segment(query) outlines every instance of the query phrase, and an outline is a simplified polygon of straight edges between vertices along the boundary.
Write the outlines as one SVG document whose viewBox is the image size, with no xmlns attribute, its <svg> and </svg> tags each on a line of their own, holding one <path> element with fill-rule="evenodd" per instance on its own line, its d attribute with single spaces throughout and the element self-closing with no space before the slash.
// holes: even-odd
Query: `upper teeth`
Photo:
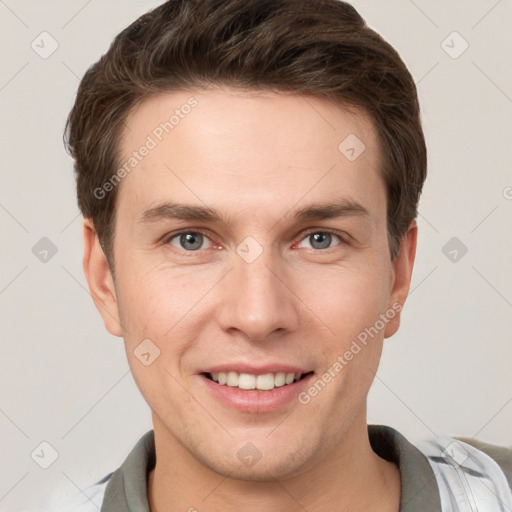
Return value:
<svg viewBox="0 0 512 512">
<path fill-rule="evenodd" d="M 299 380 L 303 374 L 299 373 L 289 373 L 279 372 L 274 374 L 270 373 L 256 376 L 251 374 L 243 373 L 238 373 L 234 371 L 225 372 L 210 373 L 212 379 L 220 384 L 247 390 L 254 389 L 267 390 L 293 383 L 295 380 Z"/>
</svg>

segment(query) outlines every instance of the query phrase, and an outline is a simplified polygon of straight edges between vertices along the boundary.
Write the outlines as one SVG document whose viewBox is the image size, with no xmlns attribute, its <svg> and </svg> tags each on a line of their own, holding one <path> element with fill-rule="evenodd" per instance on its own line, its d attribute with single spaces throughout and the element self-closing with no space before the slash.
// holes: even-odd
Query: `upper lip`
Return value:
<svg viewBox="0 0 512 512">
<path fill-rule="evenodd" d="M 255 375 L 262 375 L 270 373 L 298 373 L 303 374 L 308 373 L 313 370 L 305 369 L 301 367 L 293 365 L 288 365 L 280 363 L 270 363 L 262 365 L 253 365 L 237 362 L 232 363 L 225 363 L 208 367 L 199 373 L 227 373 L 230 371 Z"/>
</svg>

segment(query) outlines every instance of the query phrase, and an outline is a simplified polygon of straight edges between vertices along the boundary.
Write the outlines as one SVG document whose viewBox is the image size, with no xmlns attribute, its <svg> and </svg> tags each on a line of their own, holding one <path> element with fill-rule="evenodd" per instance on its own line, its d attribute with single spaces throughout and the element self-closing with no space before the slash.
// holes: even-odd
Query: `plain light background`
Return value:
<svg viewBox="0 0 512 512">
<path fill-rule="evenodd" d="M 114 36 L 142 13 L 162 2 L 143 0 L 70 0 L 66 1 L 0 0 L 0 72 L 1 152 L 0 225 L 2 236 L 0 279 L 1 338 L 0 377 L 0 511 L 36 508 L 48 495 L 60 491 L 73 494 L 117 468 L 143 433 L 151 428 L 150 411 L 132 380 L 121 340 L 107 333 L 89 295 L 82 269 L 81 219 L 76 204 L 72 163 L 62 144 L 62 131 L 79 82 L 87 68 L 105 52 Z M 381 365 L 369 396 L 368 422 L 391 425 L 413 441 L 438 434 L 461 435 L 503 445 L 512 444 L 512 270 L 512 69 L 510 65 L 512 5 L 511 0 L 418 0 L 356 1 L 352 3 L 372 26 L 399 51 L 418 85 L 429 155 L 429 174 L 419 207 L 419 242 L 412 285 L 399 333 L 386 341 Z M 43 263 L 32 251 L 43 236 L 51 240 L 58 252 Z M 49 443 L 59 456 L 48 469 L 42 469 L 30 454 L 51 451 L 43 442 Z M 34 40 L 39 52 L 51 50 L 51 39 L 41 32 L 48 32 L 59 47 L 45 60 L 31 46 Z"/>
</svg>

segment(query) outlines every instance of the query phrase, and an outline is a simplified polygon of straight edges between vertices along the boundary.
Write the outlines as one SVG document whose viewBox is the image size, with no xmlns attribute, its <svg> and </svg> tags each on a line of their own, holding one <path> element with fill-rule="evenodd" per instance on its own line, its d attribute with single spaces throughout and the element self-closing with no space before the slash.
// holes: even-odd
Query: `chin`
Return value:
<svg viewBox="0 0 512 512">
<path fill-rule="evenodd" d="M 249 441 L 239 443 L 234 439 L 230 444 L 230 449 L 234 444 L 242 447 L 228 453 L 195 454 L 202 464 L 214 472 L 228 478 L 251 482 L 266 482 L 278 479 L 287 479 L 306 471 L 306 467 L 314 450 L 305 450 L 303 445 L 299 450 L 288 444 L 284 450 L 281 441 L 275 445 L 268 439 L 261 438 L 261 452 L 256 446 L 257 440 L 253 443 Z"/>
</svg>

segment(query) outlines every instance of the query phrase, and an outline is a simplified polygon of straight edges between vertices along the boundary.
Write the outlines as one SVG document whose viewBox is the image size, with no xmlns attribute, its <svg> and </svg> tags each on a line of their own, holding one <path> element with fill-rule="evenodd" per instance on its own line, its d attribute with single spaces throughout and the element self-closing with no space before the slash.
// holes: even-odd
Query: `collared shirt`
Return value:
<svg viewBox="0 0 512 512">
<path fill-rule="evenodd" d="M 380 457 L 398 465 L 401 477 L 401 487 L 400 512 L 438 512 L 442 510 L 439 487 L 432 465 L 425 453 L 412 444 L 401 434 L 391 427 L 379 425 L 368 425 L 369 440 L 372 448 Z M 82 505 L 74 504 L 73 512 L 97 512 L 100 506 L 102 512 L 150 512 L 147 493 L 148 475 L 155 466 L 156 457 L 155 452 L 154 431 L 150 429 L 138 442 L 121 466 L 114 472 L 108 475 L 84 492 L 90 497 Z M 465 442 L 476 447 L 500 472 L 508 492 L 508 486 L 512 487 L 512 449 L 487 444 L 474 440 L 464 439 Z M 487 509 L 479 512 L 492 512 L 506 509 L 500 507 Z"/>
</svg>

